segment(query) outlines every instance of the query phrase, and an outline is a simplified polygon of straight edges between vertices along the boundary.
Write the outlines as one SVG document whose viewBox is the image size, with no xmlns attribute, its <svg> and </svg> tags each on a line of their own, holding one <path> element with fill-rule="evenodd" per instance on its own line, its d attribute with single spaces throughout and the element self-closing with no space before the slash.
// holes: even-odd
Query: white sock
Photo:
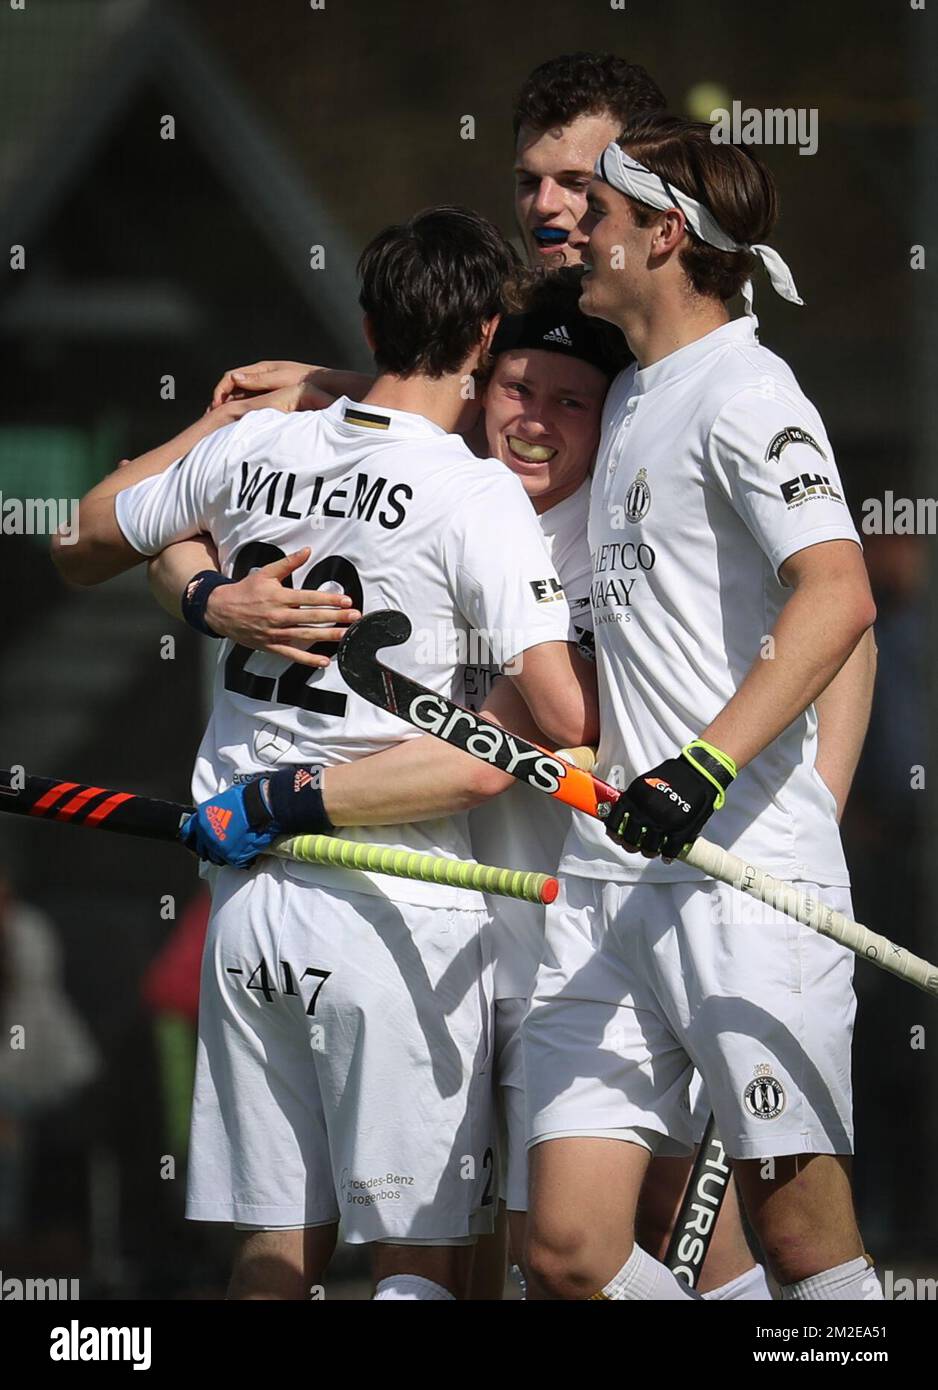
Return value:
<svg viewBox="0 0 938 1390">
<path fill-rule="evenodd" d="M 598 1294 L 592 1295 L 592 1299 L 660 1301 L 697 1300 L 701 1297 L 673 1274 L 666 1267 L 635 1244 L 629 1259 L 620 1270 Z"/>
<path fill-rule="evenodd" d="M 701 1295 L 704 1301 L 772 1301 L 772 1296 L 767 1282 L 764 1268 L 759 1263 L 732 1280 Z"/>
<path fill-rule="evenodd" d="M 824 1271 L 790 1285 L 783 1285 L 780 1291 L 782 1300 L 809 1301 L 821 1300 L 842 1301 L 884 1301 L 883 1291 L 871 1262 L 865 1257 L 859 1257 L 832 1269 Z"/>
<path fill-rule="evenodd" d="M 424 1277 L 408 1274 L 397 1274 L 382 1279 L 376 1287 L 374 1301 L 385 1300 L 408 1301 L 450 1300 L 455 1301 L 453 1294 L 440 1285 Z"/>
</svg>

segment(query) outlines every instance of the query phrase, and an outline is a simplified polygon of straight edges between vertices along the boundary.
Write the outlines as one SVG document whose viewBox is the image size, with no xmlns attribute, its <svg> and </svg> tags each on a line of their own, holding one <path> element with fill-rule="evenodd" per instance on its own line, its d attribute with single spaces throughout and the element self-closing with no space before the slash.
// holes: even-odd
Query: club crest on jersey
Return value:
<svg viewBox="0 0 938 1390">
<path fill-rule="evenodd" d="M 764 1063 L 755 1066 L 755 1078 L 746 1088 L 743 1094 L 743 1101 L 750 1114 L 759 1119 L 768 1120 L 774 1119 L 784 1111 L 786 1100 L 785 1092 L 780 1082 L 772 1075 L 770 1066 Z"/>
<path fill-rule="evenodd" d="M 624 509 L 625 519 L 632 523 L 637 523 L 648 513 L 651 503 L 651 495 L 645 468 L 640 468 L 626 495 Z"/>
<path fill-rule="evenodd" d="M 790 426 L 778 432 L 771 441 L 767 449 L 765 457 L 767 462 L 777 462 L 788 445 L 798 443 L 805 444 L 814 449 L 826 462 L 826 455 L 815 439 L 804 429 L 794 426 Z"/>
</svg>

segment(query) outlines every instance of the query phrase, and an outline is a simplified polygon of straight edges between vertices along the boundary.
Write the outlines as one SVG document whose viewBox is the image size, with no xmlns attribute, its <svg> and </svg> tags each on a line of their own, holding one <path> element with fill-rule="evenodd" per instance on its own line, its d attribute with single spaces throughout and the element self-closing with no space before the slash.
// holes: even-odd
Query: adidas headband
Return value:
<svg viewBox="0 0 938 1390">
<path fill-rule="evenodd" d="M 607 342 L 588 318 L 577 310 L 569 311 L 545 307 L 522 313 L 502 316 L 489 351 L 493 357 L 510 350 L 543 350 L 582 360 L 595 367 L 611 379 L 618 374 L 627 358 L 617 359 Z"/>
<path fill-rule="evenodd" d="M 762 262 L 774 289 L 781 297 L 794 304 L 803 305 L 789 268 L 777 251 L 767 245 L 738 243 L 724 232 L 709 209 L 629 156 L 613 140 L 596 161 L 595 175 L 624 195 L 658 210 L 677 208 L 683 212 L 688 225 L 701 240 L 722 251 L 749 251 Z M 747 314 L 752 314 L 753 288 L 751 280 L 747 280 L 742 289 Z"/>
</svg>

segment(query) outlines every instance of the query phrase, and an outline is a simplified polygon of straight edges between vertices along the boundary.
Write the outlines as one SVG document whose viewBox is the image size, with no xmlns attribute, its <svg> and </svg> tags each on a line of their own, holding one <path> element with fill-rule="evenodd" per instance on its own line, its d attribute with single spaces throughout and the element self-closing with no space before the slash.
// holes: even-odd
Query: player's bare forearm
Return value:
<svg viewBox="0 0 938 1390">
<path fill-rule="evenodd" d="M 349 763 L 328 767 L 323 778 L 324 806 L 336 828 L 396 824 L 434 819 L 467 811 L 509 788 L 515 779 L 432 736 L 428 735 L 408 740 L 389 749 Z"/>
<path fill-rule="evenodd" d="M 336 397 L 345 396 L 350 399 L 360 401 L 366 396 L 374 384 L 374 377 L 350 370 L 321 367 L 314 367 L 307 379 L 311 387 Z"/>
<path fill-rule="evenodd" d="M 877 664 L 877 650 L 874 635 L 871 629 L 864 633 L 856 647 L 837 675 L 815 701 L 818 723 L 816 769 L 835 797 L 839 821 L 845 808 L 869 724 Z"/>
<path fill-rule="evenodd" d="M 274 391 L 298 389 L 296 409 L 317 408 L 324 403 L 320 396 L 336 398 L 343 396 L 360 401 L 373 384 L 373 377 L 356 372 L 285 360 L 262 360 L 247 366 L 228 370 L 215 386 L 210 409 L 214 411 L 227 404 L 257 393 L 265 396 Z"/>
<path fill-rule="evenodd" d="M 573 644 L 566 642 L 545 642 L 526 650 L 505 669 L 521 694 L 535 723 L 554 747 L 596 745 L 599 735 L 599 719 L 595 664 L 582 656 Z"/>
<path fill-rule="evenodd" d="M 469 810 L 513 786 L 515 779 L 431 735 L 408 740 L 380 753 L 326 770 L 323 785 L 325 807 L 336 827 L 394 824 L 431 819 Z M 510 679 L 497 679 L 479 712 L 482 718 L 535 741 L 545 742 L 521 695 Z"/>
<path fill-rule="evenodd" d="M 779 616 L 764 656 L 758 655 L 736 694 L 700 737 L 729 755 L 739 767 L 745 766 L 810 706 L 833 681 L 875 618 L 875 609 L 859 547 L 848 541 L 829 541 L 799 552 L 782 567 L 782 576 L 795 590 Z"/>
<path fill-rule="evenodd" d="M 181 618 L 181 597 L 190 580 L 204 570 L 220 570 L 216 546 L 207 534 L 170 545 L 148 563 L 148 578 L 151 591 L 159 604 L 173 617 Z"/>
<path fill-rule="evenodd" d="M 409 740 L 383 752 L 326 771 L 323 787 L 326 810 L 336 827 L 392 824 L 430 819 L 470 810 L 511 787 L 515 779 L 431 735 Z M 553 748 L 560 745 L 539 728 L 514 679 L 497 679 L 479 712 L 481 717 L 521 736 Z"/>
<path fill-rule="evenodd" d="M 83 500 L 80 504 L 77 539 L 68 545 L 57 535 L 52 536 L 51 553 L 54 564 L 65 579 L 82 586 L 96 585 L 140 564 L 146 558 L 127 542 L 116 520 L 113 495 Z"/>
</svg>

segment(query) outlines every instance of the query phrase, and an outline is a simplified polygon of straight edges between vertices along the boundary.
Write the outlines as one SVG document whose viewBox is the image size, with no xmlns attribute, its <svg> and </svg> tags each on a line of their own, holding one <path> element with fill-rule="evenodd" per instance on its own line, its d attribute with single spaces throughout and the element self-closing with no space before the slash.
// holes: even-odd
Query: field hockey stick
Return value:
<svg viewBox="0 0 938 1390">
<path fill-rule="evenodd" d="M 365 616 L 347 630 L 340 643 L 337 658 L 341 674 L 352 691 L 421 730 L 435 736 L 580 811 L 603 821 L 622 792 L 533 742 L 488 722 L 456 703 L 377 660 L 377 650 L 406 642 L 412 630 L 410 620 L 398 610 L 382 610 Z M 700 838 L 676 856 L 703 874 L 742 891 L 853 951 L 856 955 L 934 995 L 938 995 L 938 967 L 719 846 Z"/>
<path fill-rule="evenodd" d="M 266 853 L 288 860 L 384 873 L 395 877 L 448 885 L 543 904 L 551 903 L 557 895 L 558 881 L 547 874 L 513 870 L 325 835 L 303 834 L 277 840 Z M 180 804 L 79 783 L 0 771 L 0 811 L 170 842 L 179 840 L 180 827 L 194 809 Z"/>
<path fill-rule="evenodd" d="M 664 1259 L 665 1266 L 692 1288 L 697 1286 L 732 1174 L 722 1143 L 716 1130 L 715 1118 L 710 1114 Z"/>
</svg>

